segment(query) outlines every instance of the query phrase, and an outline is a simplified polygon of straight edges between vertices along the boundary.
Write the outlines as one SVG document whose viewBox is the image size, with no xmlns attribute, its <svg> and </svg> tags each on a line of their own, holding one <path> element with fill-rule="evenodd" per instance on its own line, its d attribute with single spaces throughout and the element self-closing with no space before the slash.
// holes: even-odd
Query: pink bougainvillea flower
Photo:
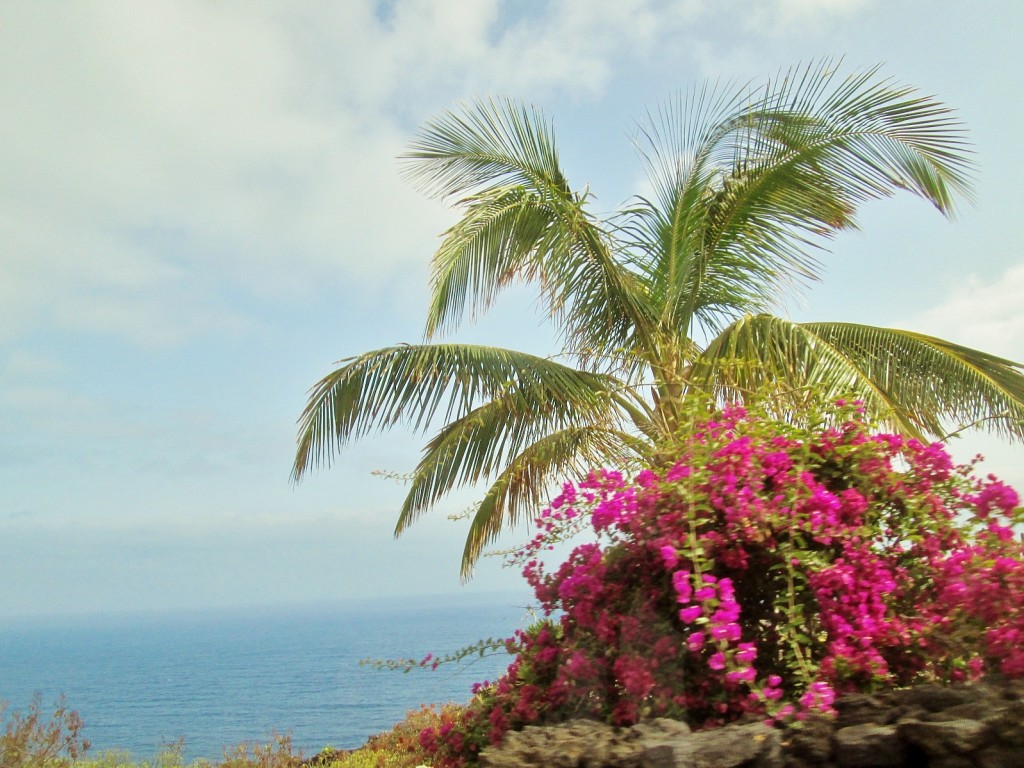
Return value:
<svg viewBox="0 0 1024 768">
<path fill-rule="evenodd" d="M 712 586 L 704 586 L 694 592 L 694 598 L 702 602 L 706 602 L 715 598 L 717 594 L 717 590 Z"/>
<path fill-rule="evenodd" d="M 740 643 L 736 655 L 736 660 L 742 664 L 749 665 L 753 663 L 757 656 L 757 651 L 755 643 Z M 771 676 L 777 678 L 777 676 Z"/>
<path fill-rule="evenodd" d="M 668 569 L 672 569 L 676 567 L 679 562 L 678 554 L 675 547 L 668 545 L 664 545 L 659 550 L 663 562 Z M 687 581 L 689 576 L 689 572 L 682 572 L 687 574 Z M 677 592 L 679 592 L 678 586 L 676 586 Z"/>
<path fill-rule="evenodd" d="M 784 720 L 834 710 L 836 691 L 876 690 L 927 680 L 941 683 L 975 679 L 989 672 L 1024 678 L 1024 546 L 1013 535 L 1019 496 L 994 478 L 977 479 L 953 463 L 943 447 L 874 432 L 848 404 L 815 431 L 778 424 L 734 407 L 709 420 L 703 412 L 693 419 L 663 480 L 652 468 L 627 482 L 619 472 L 595 471 L 581 483 L 564 487 L 557 503 L 537 516 L 537 533 L 518 560 L 546 618 L 539 627 L 519 631 L 506 645 L 516 659 L 492 686 L 483 686 L 462 720 L 450 717 L 423 735 L 434 765 L 461 768 L 460 760 L 543 716 L 577 714 L 627 726 L 642 716 L 673 716 L 683 712 L 701 727 L 714 727 L 747 716 Z M 578 546 L 561 565 L 548 566 L 545 551 L 574 520 L 589 520 L 596 539 Z"/>
<path fill-rule="evenodd" d="M 673 586 L 678 598 L 678 602 L 686 603 L 690 601 L 693 593 L 690 583 L 690 572 L 686 570 L 680 570 L 673 572 L 672 577 Z"/>
<path fill-rule="evenodd" d="M 658 483 L 660 479 L 656 473 L 649 469 L 644 469 L 637 474 L 636 481 L 637 485 L 643 488 L 652 488 Z"/>
<path fill-rule="evenodd" d="M 737 670 L 733 670 L 726 673 L 726 680 L 732 683 L 753 682 L 756 678 L 756 671 L 751 667 L 744 667 Z"/>
<path fill-rule="evenodd" d="M 698 605 L 685 608 L 679 610 L 679 617 L 682 622 L 686 624 L 692 624 L 703 614 L 703 608 Z"/>
</svg>

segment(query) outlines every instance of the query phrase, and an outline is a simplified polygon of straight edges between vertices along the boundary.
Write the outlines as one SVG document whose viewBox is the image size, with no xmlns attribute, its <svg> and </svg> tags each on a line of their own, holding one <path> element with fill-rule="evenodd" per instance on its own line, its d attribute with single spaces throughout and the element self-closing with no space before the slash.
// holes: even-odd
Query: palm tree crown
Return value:
<svg viewBox="0 0 1024 768">
<path fill-rule="evenodd" d="M 606 219 L 589 212 L 587 193 L 572 190 L 557 160 L 552 129 L 540 111 L 509 100 L 480 101 L 428 123 L 404 157 L 410 177 L 431 194 L 454 200 L 462 218 L 447 231 L 433 259 L 425 344 L 392 346 L 347 359 L 314 387 L 300 421 L 295 479 L 355 438 L 402 423 L 424 431 L 442 422 L 427 444 L 398 519 L 396 535 L 453 488 L 483 481 L 490 484 L 472 520 L 464 552 L 463 575 L 468 575 L 486 543 L 542 502 L 554 482 L 594 467 L 658 461 L 679 433 L 683 399 L 697 391 L 721 400 L 740 400 L 768 389 L 782 396 L 790 417 L 799 418 L 800 399 L 808 390 L 829 396 L 853 393 L 862 399 L 869 415 L 889 427 L 922 438 L 939 436 L 950 424 L 979 422 L 1008 437 L 1024 437 L 1024 376 L 1018 363 L 918 333 L 849 323 L 797 323 L 769 314 L 783 296 L 818 276 L 823 247 L 837 231 L 853 227 L 858 204 L 906 189 L 950 216 L 956 196 L 969 196 L 971 161 L 964 131 L 946 106 L 869 71 L 843 76 L 827 61 L 727 95 L 700 89 L 649 116 L 637 139 L 654 190 Z M 535 283 L 563 341 L 562 362 L 499 348 L 431 341 L 488 308 L 500 289 L 517 280 Z"/>
</svg>

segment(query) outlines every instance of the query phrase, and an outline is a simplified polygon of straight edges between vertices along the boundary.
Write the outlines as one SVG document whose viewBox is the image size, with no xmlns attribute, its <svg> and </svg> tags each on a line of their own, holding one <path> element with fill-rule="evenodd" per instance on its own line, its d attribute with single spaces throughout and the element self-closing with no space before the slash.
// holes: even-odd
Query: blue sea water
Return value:
<svg viewBox="0 0 1024 768">
<path fill-rule="evenodd" d="M 289 733 L 294 745 L 309 755 L 325 747 L 355 748 L 375 733 L 388 729 L 421 704 L 468 700 L 473 682 L 498 677 L 512 659 L 505 653 L 430 670 L 417 669 L 407 674 L 358 665 L 361 659 L 408 658 L 450 652 L 487 637 L 507 637 L 530 620 L 521 594 L 375 601 L 223 611 L 20 620 L 0 625 L 0 701 L 24 711 L 37 691 L 46 705 L 64 696 L 68 706 L 81 714 L 93 753 L 116 749 L 129 752 L 136 761 L 154 757 L 163 745 L 183 738 L 187 759 L 219 759 L 224 750 L 244 742 L 266 743 L 274 733 Z"/>
</svg>

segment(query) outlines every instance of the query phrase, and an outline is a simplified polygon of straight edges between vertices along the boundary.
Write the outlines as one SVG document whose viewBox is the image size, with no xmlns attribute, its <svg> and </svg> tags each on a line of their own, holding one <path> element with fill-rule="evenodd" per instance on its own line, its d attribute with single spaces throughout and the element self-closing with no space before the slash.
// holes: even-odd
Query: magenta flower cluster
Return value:
<svg viewBox="0 0 1024 768">
<path fill-rule="evenodd" d="M 479 688 L 462 730 L 496 744 L 508 729 L 583 715 L 627 726 L 645 717 L 673 716 L 699 727 L 714 727 L 753 712 L 775 720 L 831 712 L 836 695 L 930 681 L 953 682 L 992 672 L 1024 677 L 1024 551 L 1013 530 L 1022 519 L 1017 493 L 994 478 L 975 479 L 967 467 L 955 467 L 942 446 L 875 432 L 862 421 L 856 404 L 839 403 L 829 415 L 834 426 L 805 431 L 732 407 L 698 423 L 677 445 L 676 460 L 641 471 L 631 481 L 614 471 L 596 471 L 581 483 L 567 486 L 537 520 L 538 534 L 520 553 L 517 560 L 548 618 L 508 642 L 516 658 L 500 681 Z M 553 536 L 587 518 L 598 540 L 580 545 L 551 573 L 542 562 Z M 440 761 L 460 765 L 457 752 L 439 750 Z"/>
</svg>

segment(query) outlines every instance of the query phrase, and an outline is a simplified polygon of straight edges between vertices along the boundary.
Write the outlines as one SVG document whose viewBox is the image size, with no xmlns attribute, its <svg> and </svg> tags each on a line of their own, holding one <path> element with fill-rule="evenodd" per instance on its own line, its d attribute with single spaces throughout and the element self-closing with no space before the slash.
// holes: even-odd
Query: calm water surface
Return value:
<svg viewBox="0 0 1024 768">
<path fill-rule="evenodd" d="M 468 700 L 472 682 L 495 678 L 512 660 L 505 654 L 430 671 L 383 672 L 358 665 L 361 658 L 420 658 L 429 652 L 446 653 L 487 637 L 505 637 L 529 621 L 522 595 L 492 595 L 337 604 L 269 609 L 14 621 L 0 625 L 0 699 L 23 710 L 38 691 L 47 705 L 61 697 L 82 716 L 94 752 L 116 749 L 129 751 L 135 759 L 152 758 L 163 744 L 184 738 L 187 758 L 219 758 L 224 747 L 252 741 L 264 742 L 274 733 L 290 733 L 294 743 L 308 754 L 327 746 L 350 748 L 361 745 L 370 734 L 386 730 L 419 704 Z"/>
</svg>

